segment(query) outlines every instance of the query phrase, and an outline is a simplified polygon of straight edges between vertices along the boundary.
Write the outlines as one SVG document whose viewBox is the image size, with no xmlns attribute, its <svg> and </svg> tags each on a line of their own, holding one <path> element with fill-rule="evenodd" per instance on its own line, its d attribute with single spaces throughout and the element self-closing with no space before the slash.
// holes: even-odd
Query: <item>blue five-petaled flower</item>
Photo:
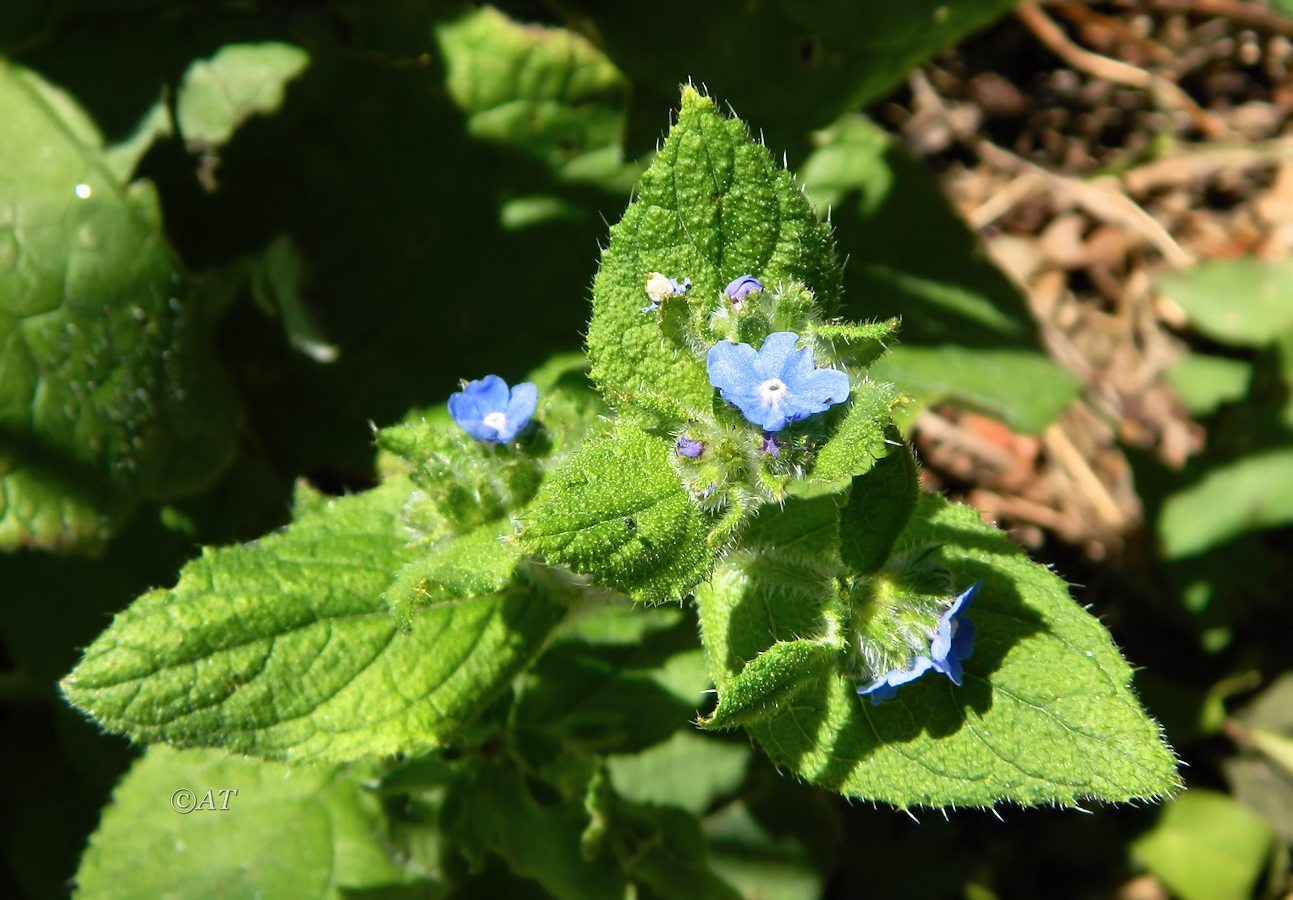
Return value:
<svg viewBox="0 0 1293 900">
<path fill-rule="evenodd" d="M 724 399 L 738 408 L 747 420 L 768 432 L 777 432 L 790 423 L 824 411 L 831 406 L 844 402 L 849 397 L 850 383 L 846 372 L 827 368 L 816 368 L 811 349 L 796 349 L 798 335 L 792 332 L 775 332 L 768 335 L 757 353 L 751 345 L 724 341 L 713 346 L 708 353 L 707 368 L 710 383 L 718 389 Z"/>
<path fill-rule="evenodd" d="M 975 628 L 973 622 L 963 616 L 979 586 L 977 582 L 956 598 L 939 619 L 931 640 L 928 654 L 915 654 L 906 667 L 891 670 L 856 688 L 859 695 L 869 696 L 873 705 L 892 698 L 900 686 L 915 680 L 930 670 L 944 674 L 957 686 L 961 686 L 963 675 L 962 661 L 972 655 Z"/>
<path fill-rule="evenodd" d="M 465 383 L 462 391 L 452 394 L 448 401 L 448 408 L 455 422 L 472 437 L 482 441 L 503 444 L 510 442 L 528 423 L 537 406 L 537 387 L 531 382 L 519 383 L 510 389 L 501 377 L 493 374 Z"/>
</svg>

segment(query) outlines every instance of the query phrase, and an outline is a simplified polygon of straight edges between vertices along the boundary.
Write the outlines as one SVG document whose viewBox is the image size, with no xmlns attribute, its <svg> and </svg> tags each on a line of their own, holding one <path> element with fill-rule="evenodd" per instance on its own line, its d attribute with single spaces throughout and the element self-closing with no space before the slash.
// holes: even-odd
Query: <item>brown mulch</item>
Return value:
<svg viewBox="0 0 1293 900">
<path fill-rule="evenodd" d="M 1158 273 L 1236 255 L 1280 259 L 1293 255 L 1293 18 L 1280 18 L 1263 3 L 1238 0 L 1126 0 L 1100 3 L 1024 3 L 1013 17 L 915 72 L 906 89 L 879 110 L 879 118 L 937 170 L 956 208 L 982 236 L 988 252 L 1024 291 L 1050 354 L 1083 382 L 1080 398 L 1041 436 L 1020 436 L 987 417 L 951 408 L 928 409 L 917 419 L 915 437 L 929 487 L 958 492 L 1026 545 L 1037 546 L 1052 535 L 1097 560 L 1119 556 L 1143 518 L 1124 446 L 1145 449 L 1175 468 L 1201 449 L 1205 432 L 1187 416 L 1164 375 L 1183 350 L 1181 312 L 1153 286 Z"/>
</svg>

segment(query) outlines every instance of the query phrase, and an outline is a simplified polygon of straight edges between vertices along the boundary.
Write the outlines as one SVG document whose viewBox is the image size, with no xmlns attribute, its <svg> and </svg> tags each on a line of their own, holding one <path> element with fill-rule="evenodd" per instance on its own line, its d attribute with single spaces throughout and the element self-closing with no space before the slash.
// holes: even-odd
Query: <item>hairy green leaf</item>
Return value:
<svg viewBox="0 0 1293 900">
<path fill-rule="evenodd" d="M 514 576 L 518 561 L 515 550 L 504 543 L 504 537 L 512 532 L 511 521 L 504 520 L 484 525 L 420 554 L 402 567 L 383 595 L 392 613 L 401 624 L 411 626 L 420 610 L 499 593 L 507 589 Z"/>
<path fill-rule="evenodd" d="M 701 723 L 705 728 L 717 730 L 752 724 L 775 716 L 786 706 L 790 706 L 800 693 L 815 686 L 818 681 L 835 672 L 841 652 L 839 647 L 823 641 L 802 639 L 776 642 L 747 663 L 724 684 L 716 710 Z"/>
<path fill-rule="evenodd" d="M 844 361 L 850 364 L 864 367 L 870 365 L 886 351 L 889 343 L 895 340 L 900 323 L 896 317 L 882 321 L 859 323 L 852 323 L 836 321 L 814 324 L 810 329 L 811 336 L 828 342 Z"/>
<path fill-rule="evenodd" d="M 838 495 L 824 495 L 808 499 L 791 499 L 779 508 L 763 507 L 742 536 L 741 545 L 748 549 L 760 551 L 766 555 L 789 558 L 816 564 L 825 564 L 830 571 L 836 569 L 841 547 L 841 521 Z"/>
<path fill-rule="evenodd" d="M 840 425 L 818 454 L 806 478 L 795 483 L 790 492 L 834 484 L 842 487 L 848 480 L 869 470 L 886 452 L 886 430 L 890 423 L 891 411 L 900 399 L 892 385 L 866 380 L 855 389 L 852 404 Z"/>
<path fill-rule="evenodd" d="M 530 500 L 539 486 L 541 474 L 537 460 L 529 453 L 517 453 L 471 438 L 449 420 L 446 412 L 440 410 L 433 418 L 399 424 L 379 430 L 375 436 L 378 447 L 401 458 L 417 491 L 404 507 L 405 519 L 410 528 L 432 540 L 467 531 L 497 520 Z"/>
<path fill-rule="evenodd" d="M 970 615 L 979 631 L 961 689 L 942 676 L 929 675 L 901 688 L 896 698 L 876 706 L 856 696 L 857 677 L 846 670 L 798 696 L 781 714 L 749 729 L 776 764 L 842 794 L 900 806 L 988 805 L 997 802 L 1074 805 L 1084 798 L 1118 801 L 1166 796 L 1179 785 L 1173 756 L 1129 689 L 1131 671 L 1101 625 L 1070 600 L 1063 582 L 1029 560 L 1003 534 L 981 523 L 974 509 L 951 505 L 937 496 L 925 495 L 895 548 L 904 553 L 926 552 L 949 571 L 958 586 L 982 582 Z M 822 632 L 825 607 L 836 604 L 831 583 L 784 562 L 736 554 L 697 592 L 707 656 L 720 693 L 746 662 L 776 642 Z"/>
<path fill-rule="evenodd" d="M 879 569 L 885 562 L 916 507 L 920 494 L 915 457 L 910 447 L 892 435 L 895 444 L 869 471 L 853 480 L 848 500 L 840 514 L 840 555 L 844 564 L 854 573 L 869 574 Z"/>
<path fill-rule="evenodd" d="M 452 98 L 467 114 L 467 130 L 474 137 L 502 144 L 541 161 L 564 181 L 596 184 L 628 192 L 637 175 L 637 167 L 624 163 L 620 146 L 629 85 L 606 57 L 584 38 L 571 31 L 515 22 L 492 7 L 481 7 L 440 25 L 435 33 L 446 64 L 446 84 Z"/>
<path fill-rule="evenodd" d="M 0 140 L 0 548 L 26 544 L 63 549 L 94 547 L 107 538 L 140 497 L 169 498 L 202 487 L 231 459 L 236 413 L 229 387 L 207 344 L 207 325 L 161 234 L 156 198 L 147 185 L 123 186 L 104 160 L 99 132 L 71 98 L 26 70 L 0 60 L 0 108 L 5 110 L 5 128 Z"/>
<path fill-rule="evenodd" d="M 709 543 L 705 519 L 690 500 L 670 462 L 671 444 L 631 426 L 620 426 L 606 436 L 589 439 L 549 476 L 524 515 L 517 541 L 522 550 L 553 564 L 561 564 L 645 603 L 683 597 L 708 574 L 716 553 Z"/>
<path fill-rule="evenodd" d="M 284 531 L 245 546 L 211 550 L 185 567 L 175 588 L 147 593 L 116 618 L 62 684 L 66 697 L 108 728 L 140 740 L 223 747 L 250 754 L 293 761 L 332 761 L 423 750 L 448 740 L 529 661 L 563 613 L 546 588 L 520 570 L 502 591 L 476 596 L 471 585 L 440 586 L 406 629 L 391 615 L 383 598 L 398 570 L 430 551 L 409 544 L 398 512 L 411 487 L 405 479 L 391 479 L 376 490 L 313 507 Z"/>
<path fill-rule="evenodd" d="M 702 360 L 677 328 L 662 330 L 660 315 L 642 312 L 649 301 L 644 289 L 649 275 L 656 271 L 676 280 L 691 279 L 692 285 L 686 300 L 669 300 L 666 310 L 693 302 L 704 311 L 730 281 L 744 274 L 756 275 L 768 288 L 798 280 L 829 310 L 838 302 L 840 275 L 827 228 L 816 219 L 788 172 L 776 165 L 765 148 L 752 141 L 743 123 L 722 115 L 711 100 L 690 87 L 684 89 L 677 121 L 653 163 L 641 180 L 637 195 L 611 233 L 594 286 L 594 310 L 587 337 L 593 378 L 610 397 L 646 392 L 671 397 L 696 409 L 709 409 L 713 393 Z"/>
<path fill-rule="evenodd" d="M 281 105 L 287 83 L 301 74 L 309 63 L 309 56 L 303 49 L 289 44 L 267 42 L 256 44 L 227 44 L 208 59 L 196 61 L 187 69 L 176 96 L 176 115 L 181 133 L 190 146 L 204 148 L 216 147 L 228 141 L 236 129 L 247 119 L 255 115 L 273 112 Z"/>
<path fill-rule="evenodd" d="M 76 878 L 78 897 L 103 898 L 242 896 L 340 898 L 349 890 L 401 883 L 404 877 L 383 846 L 384 816 L 378 799 L 361 789 L 354 774 L 341 767 L 302 767 L 248 760 L 218 752 L 153 747 L 138 761 L 118 787 L 86 849 Z"/>
</svg>

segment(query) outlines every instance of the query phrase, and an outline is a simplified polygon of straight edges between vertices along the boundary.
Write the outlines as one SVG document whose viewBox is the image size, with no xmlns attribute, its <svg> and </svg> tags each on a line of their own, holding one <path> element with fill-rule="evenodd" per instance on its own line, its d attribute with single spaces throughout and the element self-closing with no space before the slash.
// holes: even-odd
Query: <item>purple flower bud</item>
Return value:
<svg viewBox="0 0 1293 900">
<path fill-rule="evenodd" d="M 679 456 L 695 459 L 701 456 L 705 446 L 703 442 L 691 439 L 683 435 L 678 438 L 675 446 L 676 452 Z"/>
<path fill-rule="evenodd" d="M 774 457 L 779 457 L 781 445 L 772 434 L 764 434 L 760 448 L 761 453 Z"/>
<path fill-rule="evenodd" d="M 726 294 L 733 304 L 739 306 L 751 293 L 762 292 L 764 288 L 761 282 L 752 275 L 747 274 L 739 277 L 728 284 L 725 289 Z"/>
</svg>

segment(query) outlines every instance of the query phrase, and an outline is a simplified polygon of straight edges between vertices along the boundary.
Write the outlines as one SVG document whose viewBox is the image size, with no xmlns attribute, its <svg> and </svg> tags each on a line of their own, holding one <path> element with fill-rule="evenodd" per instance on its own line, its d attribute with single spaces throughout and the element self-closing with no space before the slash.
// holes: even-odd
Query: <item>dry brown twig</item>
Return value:
<svg viewBox="0 0 1293 900">
<path fill-rule="evenodd" d="M 1174 467 L 1198 451 L 1202 433 L 1185 415 L 1163 376 L 1179 348 L 1166 327 L 1152 285 L 1153 274 L 1246 247 L 1264 227 L 1293 248 L 1293 199 L 1293 137 L 1287 130 L 1287 100 L 1273 99 L 1270 128 L 1245 127 L 1246 85 L 1223 80 L 1198 88 L 1218 106 L 1204 109 L 1178 86 L 1189 49 L 1206 44 L 1211 58 L 1235 58 L 1245 33 L 1223 4 L 1182 3 L 1184 13 L 1137 18 L 1107 16 L 1069 0 L 1026 0 L 1017 22 L 1056 58 L 1046 66 L 1068 78 L 1056 87 L 1068 117 L 1033 115 L 1016 141 L 1008 128 L 990 140 L 969 114 L 949 115 L 979 102 L 951 76 L 912 85 L 925 119 L 903 133 L 909 139 L 930 134 L 977 154 L 978 163 L 951 167 L 944 179 L 970 225 L 977 230 L 1002 222 L 984 236 L 989 251 L 1027 294 L 1047 350 L 1085 383 L 1083 393 L 1037 441 L 1030 454 L 963 415 L 923 413 L 914 424 L 932 476 L 972 485 L 969 498 L 992 516 L 1005 519 L 1019 539 L 1041 541 L 1047 531 L 1094 557 L 1121 552 L 1124 536 L 1143 516 L 1121 444 L 1149 448 Z M 1093 131 L 1075 118 L 1105 102 L 1124 111 L 1113 118 L 1145 139 L 1108 158 L 1062 153 L 1040 139 L 1054 133 L 1073 144 Z M 1210 191 L 1221 201 L 1251 189 L 1271 208 L 1213 206 Z M 1266 169 L 1287 172 L 1287 188 L 1265 187 L 1274 175 Z M 1105 165 L 1117 174 L 1082 175 L 1087 162 Z M 1135 0 L 1138 13 L 1167 8 L 1150 0 Z M 1281 59 L 1283 42 L 1277 39 L 1265 51 Z M 1187 128 L 1209 139 L 1181 142 Z M 1165 131 L 1168 147 L 1152 139 Z"/>
<path fill-rule="evenodd" d="M 918 415 L 915 425 L 917 431 L 924 436 L 948 445 L 963 454 L 973 456 L 980 465 L 984 465 L 996 471 L 1007 471 L 1011 466 L 1013 459 L 1008 450 L 980 437 L 972 432 L 958 427 L 946 418 L 931 410 L 925 410 Z"/>
<path fill-rule="evenodd" d="M 1113 16 L 1103 15 L 1093 10 L 1086 3 L 1058 2 L 1053 7 L 1056 13 L 1078 27 L 1095 25 L 1116 35 L 1120 41 L 1129 44 L 1159 64 L 1172 65 L 1178 57 L 1173 52 L 1155 41 L 1137 33 L 1124 21 Z"/>
<path fill-rule="evenodd" d="M 977 142 L 974 148 L 982 160 L 998 168 L 1019 173 L 1034 173 L 1037 177 L 1037 183 L 1051 190 L 1057 201 L 1079 206 L 1095 217 L 1130 229 L 1140 234 L 1153 244 L 1173 267 L 1187 267 L 1195 262 L 1194 256 L 1182 247 L 1160 223 L 1118 188 L 1116 179 L 1104 178 L 1088 181 L 1051 172 L 984 139 Z"/>
<path fill-rule="evenodd" d="M 1236 0 L 1112 0 L 1119 5 L 1132 8 L 1148 6 L 1150 10 L 1221 17 L 1277 34 L 1293 37 L 1293 20 L 1261 6 Z"/>
<path fill-rule="evenodd" d="M 1017 205 L 1031 196 L 1046 183 L 1035 172 L 1021 172 L 1013 177 L 1003 189 L 992 194 L 980 205 L 966 213 L 967 220 L 972 228 L 978 232 L 1006 214 Z"/>
<path fill-rule="evenodd" d="M 1262 142 L 1236 145 L 1203 144 L 1195 145 L 1185 144 L 1152 161 L 1128 170 L 1121 175 L 1121 180 L 1128 193 L 1134 196 L 1141 196 L 1162 187 L 1195 183 L 1223 171 L 1248 169 L 1256 166 L 1273 165 L 1280 161 L 1293 159 L 1293 137 Z"/>
<path fill-rule="evenodd" d="M 1079 488 L 1082 495 L 1088 499 L 1101 522 L 1115 531 L 1122 531 L 1129 524 L 1127 518 L 1110 492 L 1081 451 L 1075 446 L 1062 425 L 1058 423 L 1048 427 L 1043 436 L 1044 444 L 1051 458 L 1060 464 Z"/>
<path fill-rule="evenodd" d="M 1163 105 L 1179 108 L 1187 114 L 1195 127 L 1209 138 L 1232 137 L 1230 129 L 1222 122 L 1200 107 L 1188 94 L 1172 81 L 1140 67 L 1092 52 L 1072 42 L 1062 29 L 1033 0 L 1029 0 L 1016 8 L 1016 15 L 1038 40 L 1071 67 L 1099 79 L 1145 90 Z"/>
</svg>

